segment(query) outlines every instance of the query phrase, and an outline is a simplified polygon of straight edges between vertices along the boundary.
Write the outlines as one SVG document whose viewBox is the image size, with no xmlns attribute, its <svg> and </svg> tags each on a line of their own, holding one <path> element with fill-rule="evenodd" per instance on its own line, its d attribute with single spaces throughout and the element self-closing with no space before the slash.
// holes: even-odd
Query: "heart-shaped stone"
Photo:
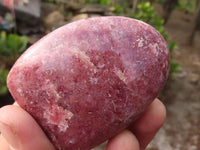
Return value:
<svg viewBox="0 0 200 150">
<path fill-rule="evenodd" d="M 165 42 L 162 36 L 151 26 L 141 21 L 123 17 L 98 17 L 78 21 L 62 27 L 49 34 L 28 49 L 17 61 L 11 70 L 8 77 L 8 86 L 11 93 L 18 104 L 33 116 L 58 150 L 87 150 L 94 147 L 107 139 L 112 137 L 125 128 L 138 117 L 155 98 L 163 86 L 167 77 L 169 66 L 169 53 Z"/>
</svg>

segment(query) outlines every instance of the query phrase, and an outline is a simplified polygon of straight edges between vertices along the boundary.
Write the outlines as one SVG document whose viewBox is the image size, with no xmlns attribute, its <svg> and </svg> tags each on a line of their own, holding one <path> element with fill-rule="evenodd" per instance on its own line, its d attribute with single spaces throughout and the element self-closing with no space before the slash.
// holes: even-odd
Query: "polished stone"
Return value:
<svg viewBox="0 0 200 150">
<path fill-rule="evenodd" d="M 75 22 L 62 27 L 56 30 L 43 38 L 31 47 L 19 58 L 9 74 L 8 79 L 8 86 L 13 96 L 19 105 L 31 114 L 41 126 L 57 149 L 62 150 L 87 150 L 92 148 L 121 131 L 137 118 L 156 97 L 163 86 L 167 78 L 169 66 L 169 54 L 166 43 L 161 35 L 153 28 L 149 25 L 140 21 L 123 17 L 96 17 Z"/>
</svg>

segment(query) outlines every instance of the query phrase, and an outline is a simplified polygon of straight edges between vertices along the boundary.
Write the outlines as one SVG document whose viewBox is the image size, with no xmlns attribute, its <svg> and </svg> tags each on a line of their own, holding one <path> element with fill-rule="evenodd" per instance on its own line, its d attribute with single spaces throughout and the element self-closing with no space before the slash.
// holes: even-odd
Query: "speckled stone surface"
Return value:
<svg viewBox="0 0 200 150">
<path fill-rule="evenodd" d="M 123 17 L 98 17 L 78 21 L 62 27 L 56 30 L 43 38 L 27 50 L 17 61 L 10 72 L 8 78 L 8 86 L 11 93 L 20 106 L 30 113 L 41 126 L 52 142 L 58 150 L 87 150 L 94 147 L 124 129 L 148 106 L 157 95 L 163 86 L 167 77 L 169 66 L 169 55 L 165 41 L 159 33 L 152 27 L 140 21 Z"/>
</svg>

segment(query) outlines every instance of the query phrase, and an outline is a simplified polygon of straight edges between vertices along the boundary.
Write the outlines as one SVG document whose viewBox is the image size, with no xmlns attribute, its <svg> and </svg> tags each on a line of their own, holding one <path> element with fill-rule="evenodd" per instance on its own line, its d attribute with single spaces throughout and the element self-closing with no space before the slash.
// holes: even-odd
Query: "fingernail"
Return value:
<svg viewBox="0 0 200 150">
<path fill-rule="evenodd" d="M 19 139 L 17 133 L 8 125 L 0 121 L 0 131 L 2 135 L 7 141 L 10 146 L 11 147 L 13 148 L 11 149 L 18 149 L 19 145 Z"/>
</svg>

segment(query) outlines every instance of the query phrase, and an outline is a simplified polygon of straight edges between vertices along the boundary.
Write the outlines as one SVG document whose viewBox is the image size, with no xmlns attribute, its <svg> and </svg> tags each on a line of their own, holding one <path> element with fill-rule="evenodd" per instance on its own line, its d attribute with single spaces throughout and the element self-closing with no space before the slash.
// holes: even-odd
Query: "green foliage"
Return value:
<svg viewBox="0 0 200 150">
<path fill-rule="evenodd" d="M 171 61 L 170 64 L 170 73 L 169 74 L 175 77 L 177 76 L 177 72 L 181 70 L 182 68 L 181 67 L 177 62 Z"/>
<path fill-rule="evenodd" d="M 180 65 L 176 62 L 174 62 L 173 57 L 174 56 L 170 55 L 170 61 L 171 59 L 170 66 L 170 73 L 172 76 L 176 76 L 176 72 L 180 71 L 181 69 Z M 174 50 L 178 49 L 178 46 L 176 42 L 175 41 L 171 41 L 173 42 L 168 43 L 168 47 L 170 52 L 172 53 Z"/>
<path fill-rule="evenodd" d="M 198 0 L 179 0 L 177 5 L 176 8 L 181 10 L 185 10 L 189 12 L 194 12 L 196 7 L 196 1 Z"/>
<path fill-rule="evenodd" d="M 114 7 L 115 8 L 114 13 L 116 14 L 120 14 L 123 10 L 123 9 L 119 4 L 115 4 Z"/>
<path fill-rule="evenodd" d="M 164 0 L 156 0 L 157 3 L 162 4 L 164 3 Z"/>
<path fill-rule="evenodd" d="M 169 51 L 171 52 L 179 48 L 178 47 L 178 46 L 176 42 L 174 41 L 172 41 L 172 42 L 168 44 Z"/>
<path fill-rule="evenodd" d="M 111 5 L 111 1 L 109 0 L 86 0 L 86 3 L 93 3 L 105 5 Z"/>
<path fill-rule="evenodd" d="M 196 7 L 196 1 L 198 0 L 178 0 L 178 4 L 176 5 L 176 9 L 185 10 L 189 12 L 194 12 Z M 165 0 L 156 0 L 156 2 L 162 5 L 163 5 L 164 1 Z"/>
<path fill-rule="evenodd" d="M 137 9 L 138 9 L 136 13 L 130 15 L 132 16 L 129 17 L 140 19 L 144 21 L 144 22 L 148 22 L 149 23 L 153 22 L 154 17 L 155 19 L 156 13 L 154 9 L 151 5 L 150 2 L 144 2 L 140 3 L 137 7 Z"/>
<path fill-rule="evenodd" d="M 7 35 L 6 32 L 2 31 L 0 34 L 0 95 L 3 94 L 7 93 L 6 79 L 9 71 L 7 70 L 10 69 L 8 66 L 13 64 L 14 62 L 22 52 L 26 49 L 28 41 L 28 38 L 25 36 L 20 36 L 16 34 L 11 34 Z"/>
<path fill-rule="evenodd" d="M 129 4 L 125 3 L 122 5 L 116 4 L 112 6 L 115 8 L 114 13 L 117 15 L 121 15 L 125 13 L 128 6 L 127 5 Z"/>
<path fill-rule="evenodd" d="M 165 40 L 167 40 L 167 35 L 164 29 L 164 20 L 162 18 L 158 18 L 156 15 L 156 12 L 153 6 L 151 6 L 150 2 L 143 2 L 139 4 L 137 8 L 138 9 L 136 13 L 132 14 L 131 13 L 129 17 L 144 21 L 145 22 L 153 26 L 154 27 L 161 33 Z"/>
<path fill-rule="evenodd" d="M 9 70 L 0 70 L 0 95 L 7 93 L 8 89 L 7 88 L 6 82 L 7 76 L 9 72 Z"/>
<path fill-rule="evenodd" d="M 28 39 L 26 36 L 20 36 L 16 34 L 12 34 L 6 35 L 6 34 L 4 31 L 0 33 L 0 55 L 5 56 L 3 57 L 8 57 L 14 55 L 16 55 L 22 53 L 25 49 L 27 45 Z"/>
</svg>

